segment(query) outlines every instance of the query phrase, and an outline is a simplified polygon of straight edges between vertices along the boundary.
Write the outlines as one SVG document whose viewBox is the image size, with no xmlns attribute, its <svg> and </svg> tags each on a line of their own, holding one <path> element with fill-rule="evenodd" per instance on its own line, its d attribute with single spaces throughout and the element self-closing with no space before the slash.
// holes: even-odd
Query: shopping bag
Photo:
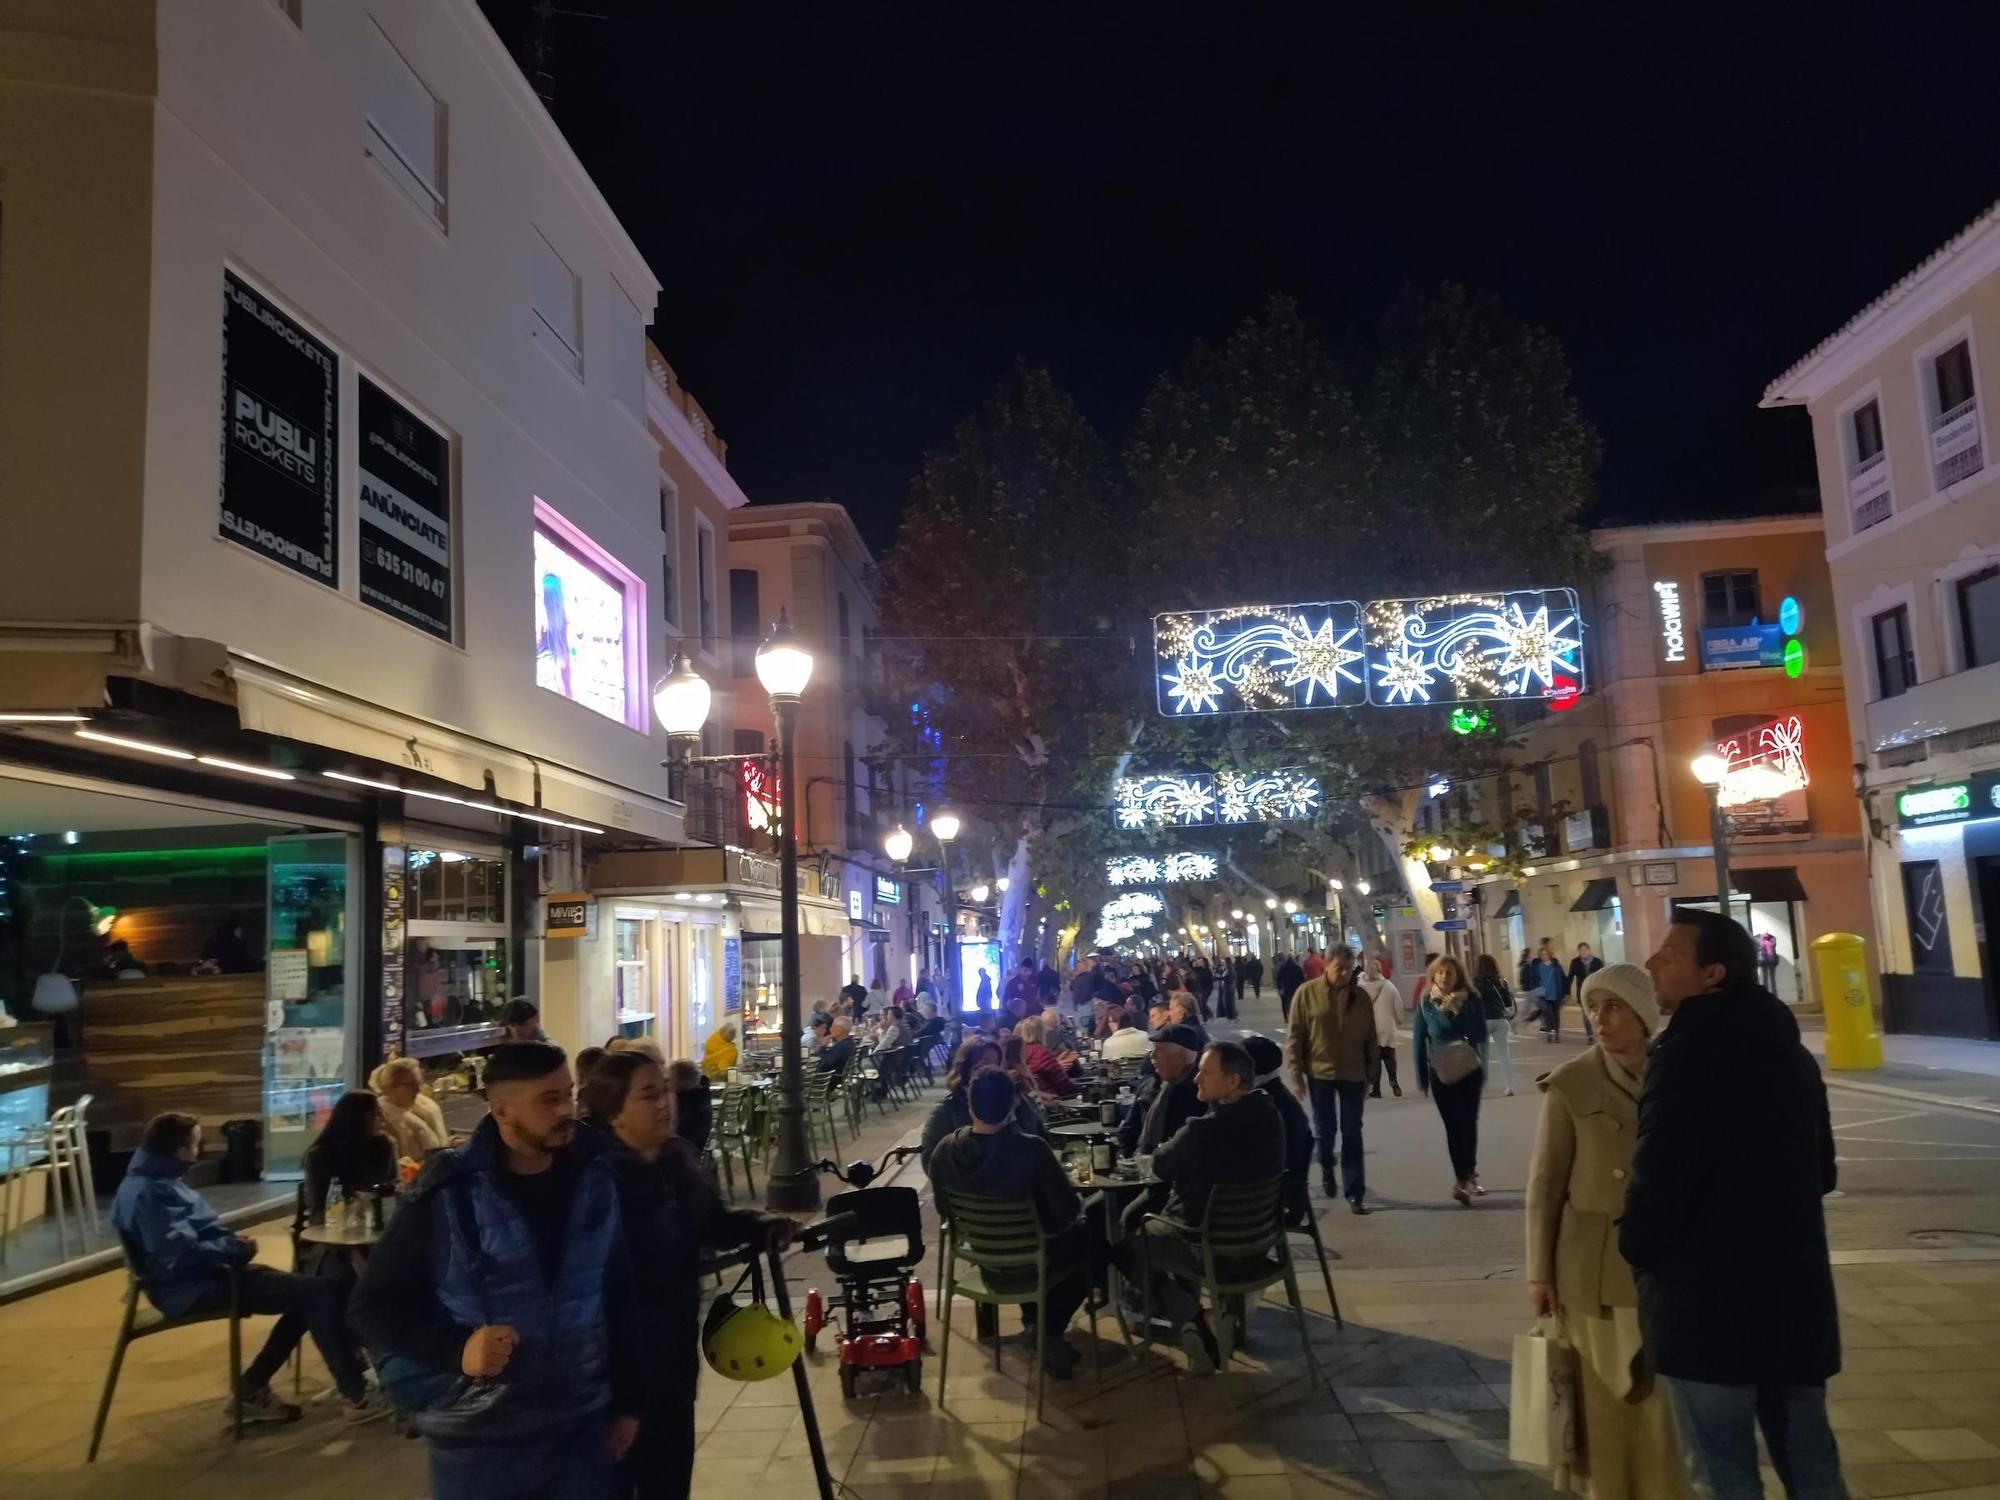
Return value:
<svg viewBox="0 0 2000 1500">
<path fill-rule="evenodd" d="M 1545 1321 L 1513 1339 L 1509 1436 L 1509 1457 L 1516 1462 L 1550 1468 L 1575 1462 L 1579 1455 L 1580 1396 L 1578 1355 L 1554 1323 Z"/>
</svg>

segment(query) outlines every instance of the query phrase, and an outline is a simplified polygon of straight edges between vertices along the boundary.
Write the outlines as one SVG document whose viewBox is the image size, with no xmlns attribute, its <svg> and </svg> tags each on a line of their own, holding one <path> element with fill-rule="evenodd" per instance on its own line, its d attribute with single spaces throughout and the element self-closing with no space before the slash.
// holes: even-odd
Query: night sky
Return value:
<svg viewBox="0 0 2000 1500">
<path fill-rule="evenodd" d="M 1970 4 L 1856 8 L 1801 3 L 1650 12 L 1621 7 L 1411 6 L 916 5 L 691 5 L 652 0 L 560 0 L 572 12 L 548 22 L 556 118 L 665 285 L 654 337 L 730 443 L 730 467 L 754 502 L 830 497 L 848 506 L 878 549 L 888 544 L 921 450 L 941 443 L 1017 356 L 1049 365 L 1110 439 L 1121 442 L 1149 381 L 1197 338 L 1219 336 L 1276 290 L 1292 294 L 1334 340 L 1367 330 L 1401 284 L 1455 280 L 1496 291 L 1514 314 L 1550 326 L 1570 352 L 1582 407 L 1605 439 L 1600 519 L 1673 518 L 1813 501 L 1810 441 L 1803 414 L 1757 411 L 1764 385 L 2000 195 L 2000 7 Z M 510 47 L 530 35 L 527 0 L 481 0 Z"/>
</svg>

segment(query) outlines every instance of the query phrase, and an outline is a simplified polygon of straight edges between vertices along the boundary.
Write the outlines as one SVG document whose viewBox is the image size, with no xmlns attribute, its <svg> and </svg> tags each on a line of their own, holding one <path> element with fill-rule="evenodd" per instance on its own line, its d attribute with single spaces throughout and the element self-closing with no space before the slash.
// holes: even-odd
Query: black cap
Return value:
<svg viewBox="0 0 2000 1500">
<path fill-rule="evenodd" d="M 1192 1026 L 1179 1022 L 1149 1033 L 1149 1039 L 1155 1044 L 1169 1044 L 1179 1046 L 1191 1052 L 1199 1053 L 1203 1046 L 1201 1034 Z"/>
<path fill-rule="evenodd" d="M 1240 1043 L 1249 1054 L 1256 1072 L 1261 1077 L 1279 1072 L 1283 1065 L 1282 1052 L 1278 1044 L 1268 1037 L 1258 1034 L 1246 1034 L 1239 1038 Z"/>
</svg>

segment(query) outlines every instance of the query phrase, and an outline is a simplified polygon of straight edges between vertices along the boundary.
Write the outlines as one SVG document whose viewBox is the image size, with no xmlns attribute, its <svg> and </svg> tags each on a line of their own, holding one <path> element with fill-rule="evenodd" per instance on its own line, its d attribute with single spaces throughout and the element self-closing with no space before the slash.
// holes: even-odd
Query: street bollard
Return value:
<svg viewBox="0 0 2000 1500">
<path fill-rule="evenodd" d="M 1829 1068 L 1842 1071 L 1877 1070 L 1884 1065 L 1883 1044 L 1874 1018 L 1865 939 L 1851 933 L 1828 933 L 1812 941 L 1813 959 L 1826 1027 L 1826 1061 Z"/>
</svg>

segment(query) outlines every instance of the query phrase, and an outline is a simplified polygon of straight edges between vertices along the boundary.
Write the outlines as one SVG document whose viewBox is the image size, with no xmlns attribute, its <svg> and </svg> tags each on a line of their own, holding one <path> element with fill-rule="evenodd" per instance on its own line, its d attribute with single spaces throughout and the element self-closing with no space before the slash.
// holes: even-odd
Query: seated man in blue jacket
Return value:
<svg viewBox="0 0 2000 1500">
<path fill-rule="evenodd" d="M 199 1155 L 201 1126 L 193 1114 L 165 1113 L 152 1119 L 113 1200 L 112 1222 L 131 1252 L 148 1298 L 168 1317 L 226 1310 L 230 1302 L 230 1272 L 236 1272 L 238 1306 L 243 1314 L 277 1314 L 280 1318 L 262 1350 L 242 1373 L 240 1387 L 232 1396 L 247 1422 L 290 1422 L 300 1417 L 300 1409 L 275 1397 L 268 1384 L 309 1330 L 343 1399 L 348 1420 L 360 1423 L 386 1414 L 386 1406 L 369 1389 L 345 1322 L 344 1289 L 337 1280 L 287 1273 L 251 1264 L 258 1246 L 223 1226 L 214 1210 L 182 1180 Z"/>
</svg>

